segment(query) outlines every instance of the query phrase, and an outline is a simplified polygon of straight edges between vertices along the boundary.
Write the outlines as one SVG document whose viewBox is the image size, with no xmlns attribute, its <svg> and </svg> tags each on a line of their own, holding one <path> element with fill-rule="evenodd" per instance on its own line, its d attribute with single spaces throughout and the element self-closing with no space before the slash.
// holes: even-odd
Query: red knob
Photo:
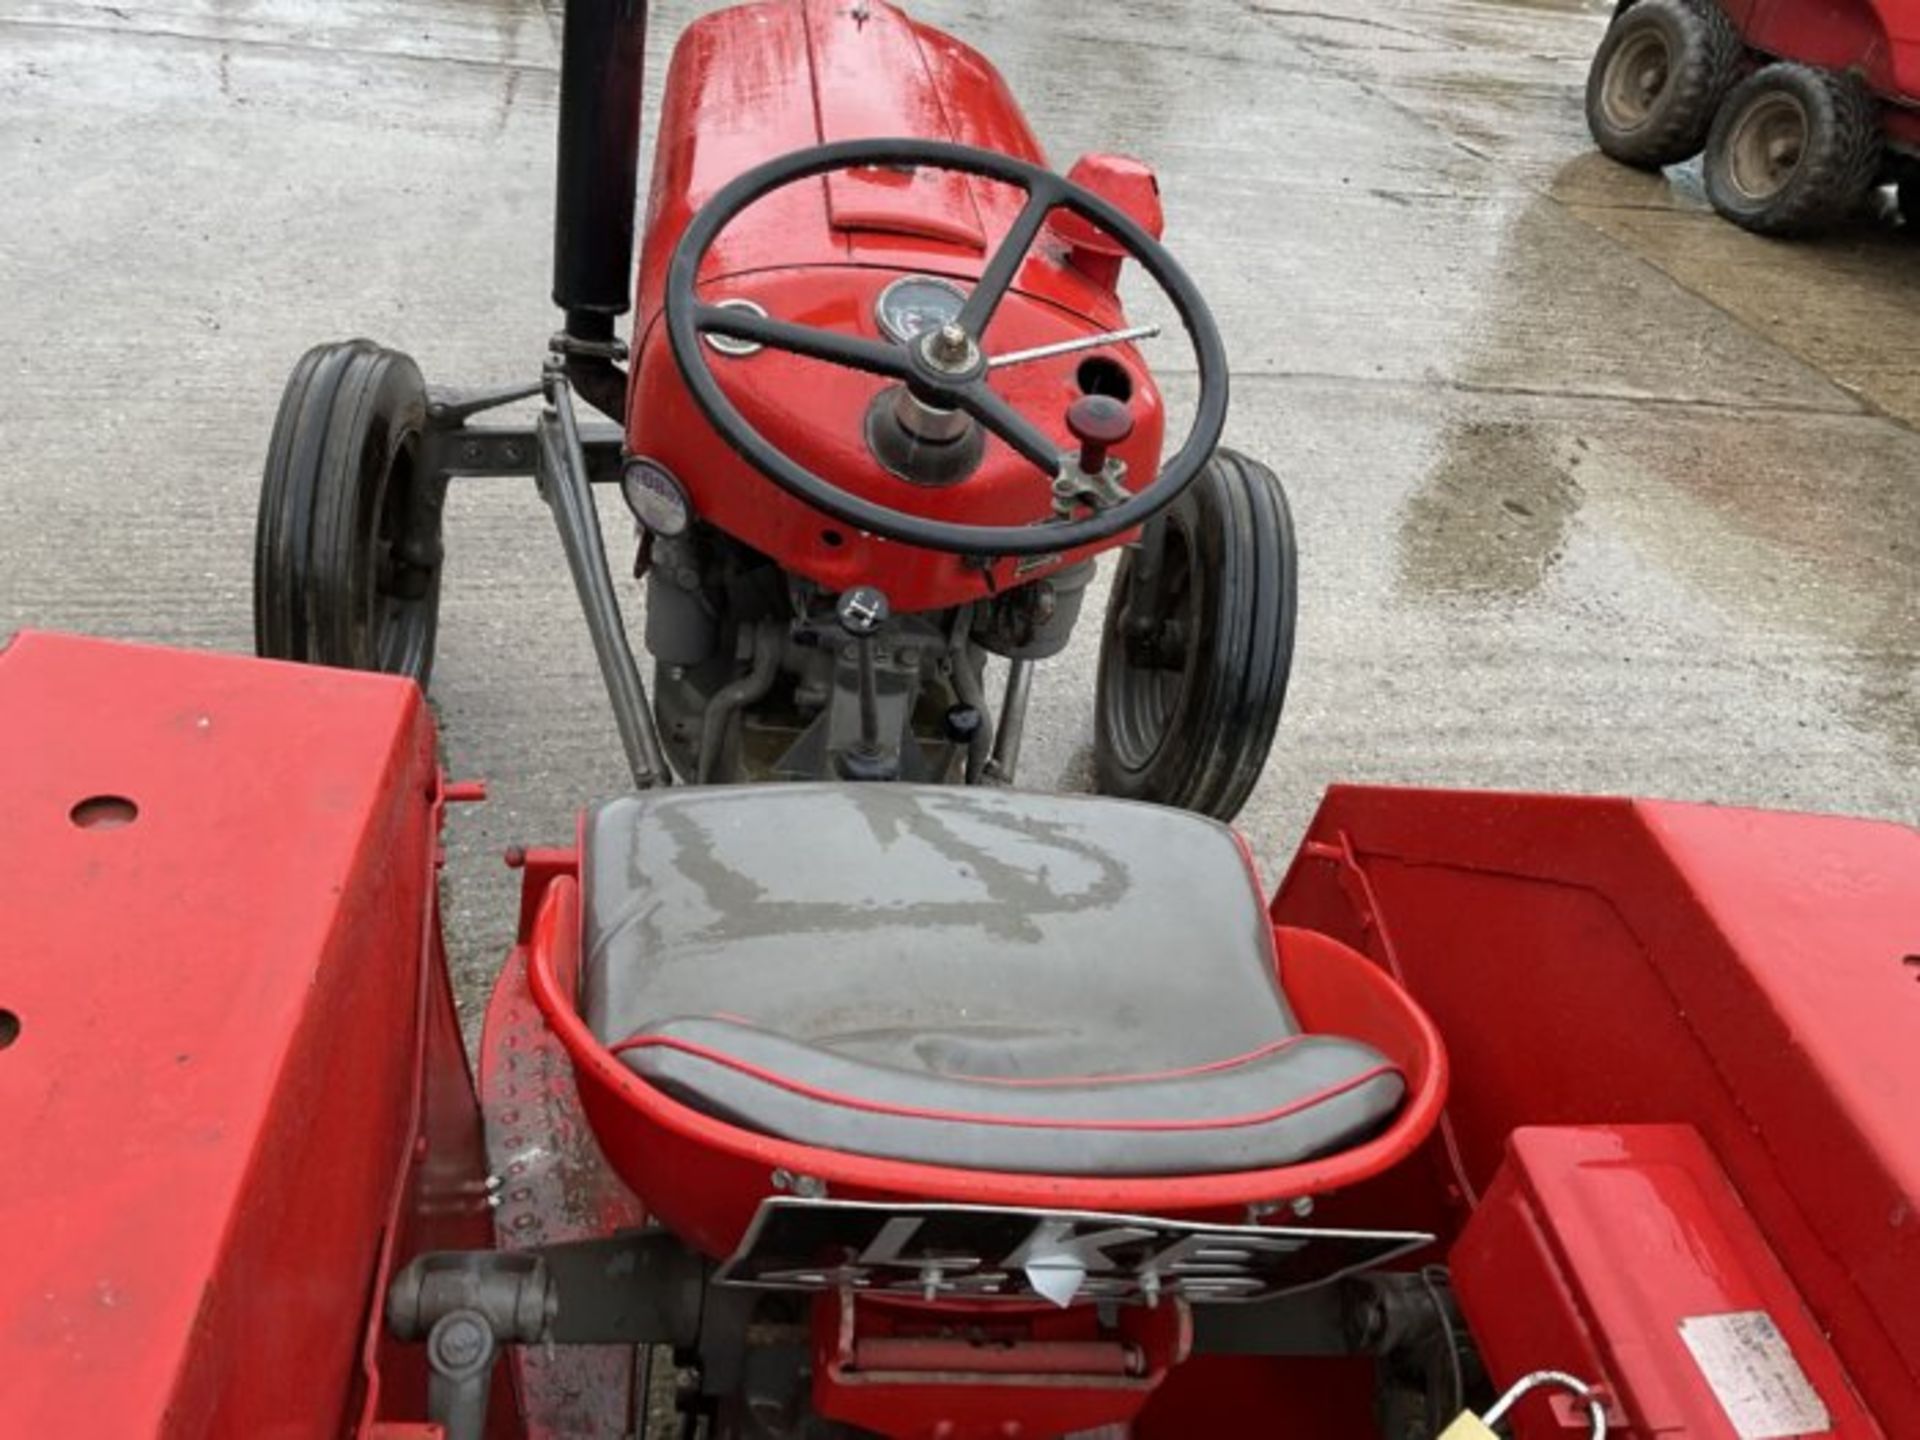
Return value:
<svg viewBox="0 0 1920 1440">
<path fill-rule="evenodd" d="M 1134 420 L 1126 404 L 1113 396 L 1087 395 L 1071 403 L 1066 416 L 1067 429 L 1081 444 L 1079 463 L 1084 474 L 1099 474 L 1104 468 L 1108 452 L 1113 446 L 1123 443 L 1133 432 Z"/>
</svg>

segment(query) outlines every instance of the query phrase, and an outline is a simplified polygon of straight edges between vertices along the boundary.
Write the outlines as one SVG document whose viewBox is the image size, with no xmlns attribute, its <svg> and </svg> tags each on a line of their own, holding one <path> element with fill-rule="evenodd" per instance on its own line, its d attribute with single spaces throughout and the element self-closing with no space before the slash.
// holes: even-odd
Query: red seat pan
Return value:
<svg viewBox="0 0 1920 1440">
<path fill-rule="evenodd" d="M 1386 1130 L 1359 1146 L 1304 1163 L 1278 1168 L 1183 1177 L 1086 1178 L 971 1170 L 879 1159 L 799 1144 L 736 1127 L 687 1107 L 639 1078 L 594 1036 L 577 1009 L 581 922 L 578 884 L 572 876 L 560 876 L 547 889 L 531 934 L 527 967 L 533 996 L 547 1024 L 572 1059 L 583 1108 L 610 1166 L 660 1222 L 710 1256 L 733 1254 L 762 1200 L 802 1176 L 821 1182 L 831 1198 L 899 1203 L 956 1203 L 1139 1214 L 1243 1224 L 1246 1206 L 1336 1191 L 1383 1172 L 1411 1154 L 1433 1131 L 1446 1097 L 1447 1067 L 1443 1045 L 1432 1022 L 1392 979 L 1357 952 L 1315 931 L 1276 929 L 1287 994 L 1304 1031 L 1347 1036 L 1370 1044 L 1399 1066 L 1407 1081 L 1408 1097 Z"/>
</svg>

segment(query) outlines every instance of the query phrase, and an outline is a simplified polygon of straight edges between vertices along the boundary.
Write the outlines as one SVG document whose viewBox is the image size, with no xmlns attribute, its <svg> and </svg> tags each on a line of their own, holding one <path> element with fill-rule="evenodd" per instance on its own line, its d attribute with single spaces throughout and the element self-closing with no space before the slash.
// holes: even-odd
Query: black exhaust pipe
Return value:
<svg viewBox="0 0 1920 1440">
<path fill-rule="evenodd" d="M 624 419 L 626 376 L 615 361 L 614 322 L 630 308 L 634 270 L 634 226 L 647 0 L 566 0 L 562 40 L 554 245 L 553 301 L 564 311 L 569 375 L 581 396 L 616 420 Z"/>
</svg>

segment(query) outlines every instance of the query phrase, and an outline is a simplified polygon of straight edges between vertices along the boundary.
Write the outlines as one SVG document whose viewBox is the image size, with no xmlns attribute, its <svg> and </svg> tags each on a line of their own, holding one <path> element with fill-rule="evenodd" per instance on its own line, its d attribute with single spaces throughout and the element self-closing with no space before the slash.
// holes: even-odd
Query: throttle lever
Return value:
<svg viewBox="0 0 1920 1440">
<path fill-rule="evenodd" d="M 1066 415 L 1067 429 L 1080 443 L 1079 468 L 1083 474 L 1094 476 L 1103 474 L 1107 466 L 1109 450 L 1125 442 L 1134 430 L 1134 419 L 1128 406 L 1116 397 L 1096 394 L 1083 396 L 1071 404 Z"/>
</svg>

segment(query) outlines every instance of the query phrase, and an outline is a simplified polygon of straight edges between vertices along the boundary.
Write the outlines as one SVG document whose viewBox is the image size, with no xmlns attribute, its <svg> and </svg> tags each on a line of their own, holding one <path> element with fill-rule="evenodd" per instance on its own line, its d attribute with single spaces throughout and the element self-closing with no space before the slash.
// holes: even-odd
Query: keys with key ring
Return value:
<svg viewBox="0 0 1920 1440">
<path fill-rule="evenodd" d="M 1517 1381 L 1481 1416 L 1469 1411 L 1461 1414 L 1441 1432 L 1437 1440 L 1499 1440 L 1493 1427 L 1514 1407 L 1517 1402 L 1536 1389 L 1555 1388 L 1570 1392 L 1585 1404 L 1590 1416 L 1589 1440 L 1605 1440 L 1608 1428 L 1604 1403 L 1592 1386 L 1573 1376 L 1560 1371 L 1542 1370 L 1529 1373 Z"/>
</svg>

